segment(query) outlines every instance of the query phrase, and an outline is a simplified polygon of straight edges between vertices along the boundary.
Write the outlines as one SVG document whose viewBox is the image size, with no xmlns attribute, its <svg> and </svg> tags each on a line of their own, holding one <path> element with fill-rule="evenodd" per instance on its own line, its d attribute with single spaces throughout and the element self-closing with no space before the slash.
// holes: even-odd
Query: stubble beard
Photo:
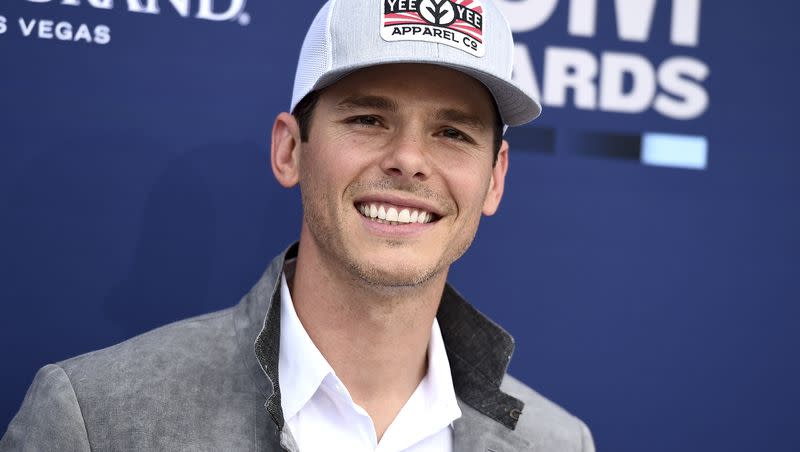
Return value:
<svg viewBox="0 0 800 452">
<path fill-rule="evenodd" d="M 344 271 L 352 284 L 369 286 L 372 290 L 385 291 L 411 289 L 424 285 L 442 272 L 442 264 L 438 262 L 430 266 L 421 268 L 410 265 L 394 266 L 390 269 L 368 262 L 354 254 L 349 247 L 344 244 L 342 238 L 351 232 L 341 226 L 333 226 L 320 221 L 313 209 L 306 209 L 304 216 L 304 221 L 317 248 L 324 259 L 329 262 L 335 272 Z M 386 240 L 386 245 L 390 247 L 398 247 L 406 245 L 398 241 Z"/>
<path fill-rule="evenodd" d="M 338 205 L 317 181 L 315 177 L 308 177 L 300 183 L 304 222 L 322 258 L 329 262 L 332 273 L 344 270 L 353 285 L 367 286 L 374 291 L 387 293 L 412 291 L 429 283 L 443 273 L 447 273 L 451 264 L 463 255 L 469 248 L 477 231 L 477 224 L 461 225 L 472 231 L 463 240 L 450 244 L 433 264 L 421 268 L 414 265 L 394 265 L 390 268 L 372 264 L 354 254 L 344 239 L 355 234 L 342 222 L 332 222 L 329 218 L 347 218 L 347 212 L 336 212 L 330 207 Z M 366 191 L 401 190 L 428 199 L 435 199 L 448 213 L 458 215 L 458 209 L 453 202 L 421 184 L 404 187 L 398 186 L 389 178 L 371 182 L 356 182 L 348 187 L 344 199 L 355 199 L 355 194 Z M 407 246 L 407 242 L 400 240 L 385 239 L 384 244 L 391 248 Z M 343 208 L 348 208 L 345 202 Z"/>
<path fill-rule="evenodd" d="M 319 196 L 307 194 L 307 190 L 301 190 L 304 215 L 303 221 L 323 259 L 328 261 L 332 271 L 337 272 L 344 269 L 352 284 L 367 286 L 371 289 L 382 292 L 394 292 L 417 289 L 429 283 L 439 275 L 448 270 L 450 265 L 464 254 L 474 239 L 475 230 L 467 239 L 444 251 L 437 261 L 424 267 L 412 265 L 395 265 L 390 268 L 373 264 L 355 255 L 345 243 L 344 238 L 354 233 L 341 224 L 333 224 L 321 217 L 329 215 L 326 207 L 331 205 L 329 200 Z M 408 246 L 405 241 L 386 239 L 384 243 L 390 248 Z M 346 215 L 338 215 L 342 218 Z"/>
</svg>

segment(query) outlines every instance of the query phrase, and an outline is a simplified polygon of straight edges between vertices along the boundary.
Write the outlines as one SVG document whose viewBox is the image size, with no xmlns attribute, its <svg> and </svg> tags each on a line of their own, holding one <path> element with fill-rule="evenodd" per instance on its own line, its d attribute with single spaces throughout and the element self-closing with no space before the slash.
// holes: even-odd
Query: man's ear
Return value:
<svg viewBox="0 0 800 452">
<path fill-rule="evenodd" d="M 274 176 L 280 185 L 287 188 L 292 187 L 299 182 L 299 150 L 301 141 L 300 138 L 299 126 L 294 116 L 289 113 L 283 112 L 278 115 L 275 120 L 273 125 L 271 139 L 271 164 Z"/>
<path fill-rule="evenodd" d="M 506 140 L 503 140 L 494 166 L 492 169 L 492 174 L 482 210 L 483 214 L 489 216 L 493 215 L 496 211 L 501 200 L 504 190 L 504 184 L 509 162 L 508 157 L 509 145 Z"/>
</svg>

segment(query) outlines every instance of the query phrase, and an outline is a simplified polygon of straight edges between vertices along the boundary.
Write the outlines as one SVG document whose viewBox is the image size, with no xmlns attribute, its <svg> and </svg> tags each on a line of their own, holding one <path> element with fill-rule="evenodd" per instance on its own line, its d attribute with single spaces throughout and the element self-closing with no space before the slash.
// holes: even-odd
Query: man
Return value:
<svg viewBox="0 0 800 452">
<path fill-rule="evenodd" d="M 299 242 L 275 259 L 249 294 L 234 308 L 169 325 L 112 347 L 41 368 L 0 445 L 1 450 L 73 450 L 456 451 L 594 451 L 587 426 L 505 373 L 514 344 L 510 336 L 464 301 L 446 282 L 449 266 L 466 251 L 474 237 L 481 215 L 493 215 L 501 200 L 508 163 L 508 144 L 501 137 L 505 126 L 525 123 L 539 115 L 539 104 L 510 81 L 513 45 L 510 30 L 498 10 L 487 1 L 419 1 L 333 0 L 322 7 L 306 36 L 297 70 L 291 113 L 278 114 L 272 129 L 271 162 L 274 175 L 282 186 L 300 185 L 304 213 Z"/>
</svg>

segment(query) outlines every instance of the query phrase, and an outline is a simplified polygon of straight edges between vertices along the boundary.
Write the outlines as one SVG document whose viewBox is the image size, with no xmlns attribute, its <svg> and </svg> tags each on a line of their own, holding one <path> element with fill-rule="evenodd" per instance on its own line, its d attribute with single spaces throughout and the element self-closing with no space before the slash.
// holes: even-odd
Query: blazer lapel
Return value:
<svg viewBox="0 0 800 452">
<path fill-rule="evenodd" d="M 459 405 L 463 415 L 453 423 L 454 429 L 454 443 L 453 450 L 461 452 L 526 452 L 535 450 L 529 442 L 520 436 L 514 431 L 480 413 L 459 399 Z"/>
</svg>

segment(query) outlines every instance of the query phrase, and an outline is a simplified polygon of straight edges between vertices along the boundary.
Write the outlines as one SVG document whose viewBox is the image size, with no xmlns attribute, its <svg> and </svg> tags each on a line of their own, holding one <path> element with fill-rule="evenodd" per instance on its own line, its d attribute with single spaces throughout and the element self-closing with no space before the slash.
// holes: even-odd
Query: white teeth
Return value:
<svg viewBox="0 0 800 452">
<path fill-rule="evenodd" d="M 398 221 L 402 223 L 409 223 L 410 221 L 410 216 L 409 211 L 408 209 L 405 209 L 401 210 L 398 216 Z"/>
<path fill-rule="evenodd" d="M 433 217 L 429 212 L 399 208 L 386 206 L 379 204 L 369 203 L 359 204 L 358 209 L 364 217 L 371 218 L 380 223 L 396 225 L 400 224 L 417 223 L 423 224 L 431 222 Z"/>
</svg>

